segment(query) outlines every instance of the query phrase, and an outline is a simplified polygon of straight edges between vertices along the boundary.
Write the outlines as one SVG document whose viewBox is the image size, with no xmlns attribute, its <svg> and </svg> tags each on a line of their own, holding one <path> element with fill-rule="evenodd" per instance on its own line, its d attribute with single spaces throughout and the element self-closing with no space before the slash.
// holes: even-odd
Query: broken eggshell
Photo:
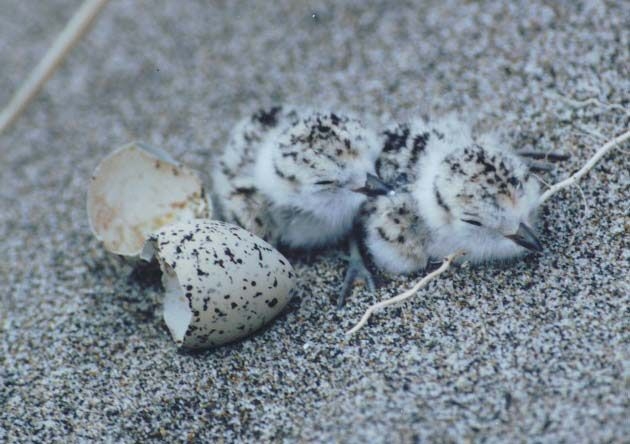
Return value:
<svg viewBox="0 0 630 444">
<path fill-rule="evenodd" d="M 146 243 L 141 257 L 147 261 L 157 256 L 162 272 L 162 280 L 166 293 L 164 301 L 164 320 L 175 342 L 185 348 L 197 349 L 217 346 L 247 336 L 274 318 L 288 304 L 295 281 L 295 273 L 289 261 L 269 244 L 244 229 L 224 222 L 207 220 L 194 220 L 170 225 L 153 234 Z"/>
<path fill-rule="evenodd" d="M 90 227 L 95 236 L 102 242 L 108 251 L 128 257 L 138 257 L 147 238 L 161 227 L 176 221 L 212 217 L 212 204 L 206 197 L 201 180 L 193 171 L 181 165 L 165 151 L 139 142 L 133 142 L 118 149 L 102 160 L 95 170 L 88 188 L 87 199 L 87 208 Z"/>
</svg>

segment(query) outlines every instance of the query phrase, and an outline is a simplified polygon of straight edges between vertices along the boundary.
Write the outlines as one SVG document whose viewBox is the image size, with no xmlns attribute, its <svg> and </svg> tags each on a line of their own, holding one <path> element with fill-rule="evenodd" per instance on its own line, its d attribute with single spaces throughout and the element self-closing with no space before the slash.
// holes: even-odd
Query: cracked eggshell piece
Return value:
<svg viewBox="0 0 630 444">
<path fill-rule="evenodd" d="M 140 142 L 133 142 L 118 149 L 102 160 L 95 170 L 89 185 L 87 195 L 87 208 L 90 227 L 95 236 L 102 242 L 107 251 L 129 257 L 138 257 L 148 236 L 167 224 L 177 221 L 212 217 L 212 204 L 205 194 L 201 180 L 193 171 L 181 165 L 163 150 L 152 147 Z"/>
<path fill-rule="evenodd" d="M 240 227 L 219 221 L 205 220 L 195 220 L 168 225 L 150 237 L 140 257 L 146 260 L 157 257 L 163 274 L 162 280 L 166 293 L 164 301 L 164 319 L 175 342 L 184 348 L 197 349 L 218 346 L 249 335 L 273 319 L 289 302 L 295 282 L 295 273 L 289 261 L 268 243 Z"/>
</svg>

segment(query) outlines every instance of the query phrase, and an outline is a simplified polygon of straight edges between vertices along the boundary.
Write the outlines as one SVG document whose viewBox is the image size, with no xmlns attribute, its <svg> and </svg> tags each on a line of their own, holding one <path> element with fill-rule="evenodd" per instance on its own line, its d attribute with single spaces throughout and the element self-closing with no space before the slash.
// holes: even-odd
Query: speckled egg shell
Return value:
<svg viewBox="0 0 630 444">
<path fill-rule="evenodd" d="M 96 168 L 88 186 L 87 199 L 88 220 L 92 231 L 108 251 L 127 257 L 135 258 L 139 255 L 148 236 L 165 225 L 178 221 L 212 217 L 212 206 L 205 194 L 201 180 L 195 172 L 180 164 L 167 152 L 140 142 L 133 142 L 116 150 L 102 160 Z"/>
<path fill-rule="evenodd" d="M 163 274 L 162 278 L 166 293 L 164 304 L 164 319 L 176 343 L 182 347 L 196 349 L 217 346 L 247 336 L 274 318 L 288 304 L 295 279 L 295 273 L 289 261 L 270 245 L 242 228 L 224 222 L 208 220 L 193 220 L 164 227 L 147 241 L 142 257 L 148 259 L 155 255 L 160 263 Z"/>
</svg>

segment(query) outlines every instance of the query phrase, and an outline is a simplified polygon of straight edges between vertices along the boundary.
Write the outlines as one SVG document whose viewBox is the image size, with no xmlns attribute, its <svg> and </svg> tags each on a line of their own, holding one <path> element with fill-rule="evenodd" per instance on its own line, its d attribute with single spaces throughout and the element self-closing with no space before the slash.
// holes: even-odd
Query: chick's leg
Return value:
<svg viewBox="0 0 630 444">
<path fill-rule="evenodd" d="M 356 231 L 351 237 L 349 243 L 348 267 L 341 290 L 338 296 L 337 307 L 341 308 L 352 291 L 353 288 L 356 281 L 361 280 L 364 282 L 370 292 L 375 292 L 375 284 L 372 274 L 367 267 L 359 246 L 359 242 Z"/>
</svg>

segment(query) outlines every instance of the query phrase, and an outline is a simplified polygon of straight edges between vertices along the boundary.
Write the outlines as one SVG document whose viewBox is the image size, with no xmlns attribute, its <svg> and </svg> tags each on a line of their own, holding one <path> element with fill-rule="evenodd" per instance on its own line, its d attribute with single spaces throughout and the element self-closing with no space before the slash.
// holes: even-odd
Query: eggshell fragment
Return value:
<svg viewBox="0 0 630 444">
<path fill-rule="evenodd" d="M 102 160 L 95 170 L 88 188 L 87 199 L 88 217 L 91 229 L 97 238 L 102 241 L 108 251 L 125 256 L 138 256 L 148 236 L 163 226 L 176 221 L 212 217 L 212 204 L 206 197 L 200 178 L 192 171 L 176 162 L 168 153 L 140 142 L 134 142 L 118 149 Z"/>
<path fill-rule="evenodd" d="M 274 318 L 289 302 L 295 281 L 295 273 L 289 261 L 270 245 L 244 229 L 224 222 L 207 220 L 194 220 L 169 225 L 150 237 L 142 253 L 142 258 L 149 260 L 156 255 L 163 273 L 162 279 L 166 294 L 164 302 L 164 319 L 176 343 L 182 347 L 196 349 L 217 346 L 247 336 Z"/>
</svg>

